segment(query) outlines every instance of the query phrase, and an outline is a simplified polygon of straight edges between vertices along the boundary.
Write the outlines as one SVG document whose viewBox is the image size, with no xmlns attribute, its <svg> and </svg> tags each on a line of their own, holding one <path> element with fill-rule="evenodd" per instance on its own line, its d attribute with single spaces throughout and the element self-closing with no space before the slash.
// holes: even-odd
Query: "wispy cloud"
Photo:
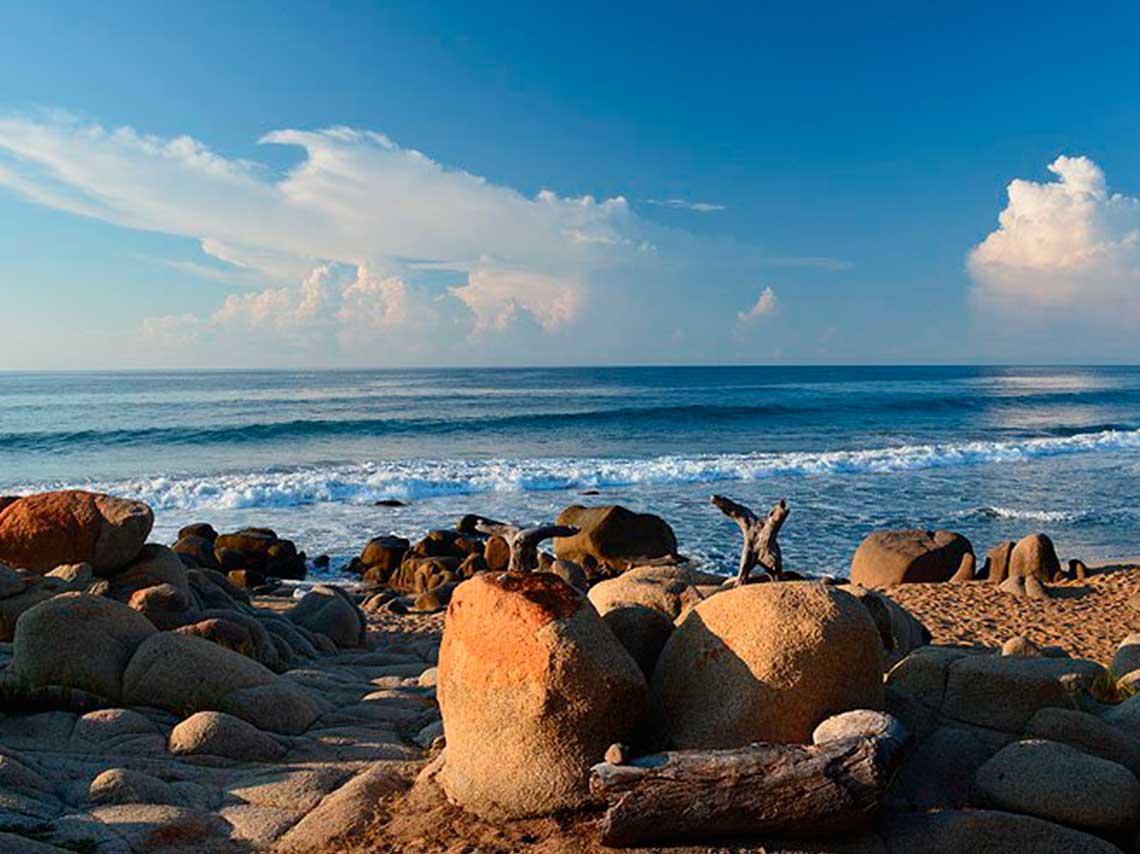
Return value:
<svg viewBox="0 0 1140 854">
<path fill-rule="evenodd" d="M 776 295 L 771 287 L 766 287 L 749 309 L 737 313 L 737 324 L 742 327 L 746 327 L 771 314 L 775 311 L 777 306 Z"/>
<path fill-rule="evenodd" d="M 653 199 L 646 200 L 648 204 L 661 207 L 679 210 L 685 210 L 703 213 L 722 211 L 727 209 L 725 205 L 700 201 L 691 201 L 675 197 L 661 200 Z"/>
<path fill-rule="evenodd" d="M 742 288 L 765 266 L 790 263 L 840 269 L 829 259 L 774 256 L 737 242 L 666 227 L 636 214 L 622 195 L 565 197 L 547 189 L 530 196 L 400 146 L 383 134 L 341 127 L 313 131 L 286 129 L 266 134 L 260 143 L 300 148 L 303 158 L 283 174 L 252 161 L 225 157 L 190 137 L 161 138 L 129 128 L 110 129 L 59 114 L 0 117 L 0 185 L 37 204 L 129 228 L 180 236 L 195 241 L 208 263 L 181 258 L 163 262 L 190 275 L 243 287 L 209 312 L 155 317 L 145 324 L 148 346 L 195 346 L 233 362 L 247 356 L 268 364 L 276 352 L 296 361 L 305 348 L 352 347 L 352 359 L 453 362 L 466 358 L 580 358 L 582 340 L 597 342 L 611 358 L 646 358 L 647 347 L 666 346 L 658 333 L 683 317 L 695 340 L 712 340 Z M 703 212 L 724 209 L 720 204 L 669 199 L 654 204 Z M 773 298 L 744 315 L 760 317 Z"/>
</svg>

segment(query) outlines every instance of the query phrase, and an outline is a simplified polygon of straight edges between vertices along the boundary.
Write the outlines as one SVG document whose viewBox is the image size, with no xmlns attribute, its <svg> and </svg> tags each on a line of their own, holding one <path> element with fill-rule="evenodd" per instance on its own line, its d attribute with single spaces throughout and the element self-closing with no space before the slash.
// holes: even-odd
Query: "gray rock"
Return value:
<svg viewBox="0 0 1140 854">
<path fill-rule="evenodd" d="M 1119 763 L 1140 777 L 1140 740 L 1091 714 L 1070 709 L 1046 708 L 1037 712 L 1029 722 L 1025 732 L 1027 736 L 1064 743 L 1093 756 Z"/>
<path fill-rule="evenodd" d="M 1033 817 L 991 810 L 973 810 L 887 816 L 884 834 L 890 854 L 1019 854 L 1121 854 L 1120 849 L 1098 837 Z"/>
<path fill-rule="evenodd" d="M 176 805 L 180 801 L 174 789 L 167 783 L 146 773 L 126 768 L 113 768 L 102 772 L 91 782 L 88 791 L 88 798 L 91 803 L 97 805 L 132 804 L 159 804 Z"/>
<path fill-rule="evenodd" d="M 207 754 L 237 760 L 261 762 L 273 761 L 281 757 L 285 751 L 281 744 L 245 721 L 231 715 L 218 712 L 203 711 L 195 714 L 175 726 L 170 735 L 169 744 L 170 752 L 177 755 L 188 755 Z"/>
<path fill-rule="evenodd" d="M 1134 828 L 1140 816 L 1140 781 L 1126 768 L 1119 764 L 1089 755 L 1064 744 L 1037 739 L 1016 742 L 1007 746 L 980 768 L 975 781 L 980 794 L 987 803 L 998 808 L 1030 815 L 1076 828 L 1104 834 L 1122 833 Z"/>
</svg>

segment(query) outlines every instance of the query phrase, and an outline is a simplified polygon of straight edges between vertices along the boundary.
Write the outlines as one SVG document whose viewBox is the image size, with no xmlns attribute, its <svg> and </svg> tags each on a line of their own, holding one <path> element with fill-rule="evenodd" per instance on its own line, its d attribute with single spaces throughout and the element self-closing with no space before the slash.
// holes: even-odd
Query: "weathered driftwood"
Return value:
<svg viewBox="0 0 1140 854">
<path fill-rule="evenodd" d="M 577 534 L 580 529 L 570 526 L 553 524 L 521 528 L 517 526 L 480 518 L 475 523 L 474 527 L 477 532 L 489 536 L 500 536 L 507 542 L 510 552 L 508 571 L 525 573 L 534 570 L 538 564 L 538 547 L 541 542 L 554 537 L 568 537 Z"/>
<path fill-rule="evenodd" d="M 776 581 L 783 569 L 781 553 L 777 538 L 780 529 L 790 512 L 786 500 L 781 498 L 762 520 L 750 509 L 724 496 L 712 495 L 711 503 L 736 522 L 742 531 L 743 541 L 739 568 L 736 582 L 739 586 L 748 583 L 752 570 L 757 566 L 761 567 Z"/>
<path fill-rule="evenodd" d="M 891 736 L 855 736 L 813 745 L 756 744 L 740 749 L 665 752 L 646 756 L 624 765 L 600 764 L 593 767 L 589 787 L 595 796 L 606 800 L 609 806 L 600 823 L 602 843 L 617 847 L 690 838 L 750 836 L 813 837 L 855 830 L 869 822 L 898 763 L 904 742 Z"/>
</svg>

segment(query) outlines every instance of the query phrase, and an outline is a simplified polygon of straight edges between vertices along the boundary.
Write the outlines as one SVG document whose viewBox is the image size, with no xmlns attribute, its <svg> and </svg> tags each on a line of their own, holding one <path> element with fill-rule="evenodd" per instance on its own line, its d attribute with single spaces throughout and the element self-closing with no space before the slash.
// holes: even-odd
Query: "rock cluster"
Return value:
<svg viewBox="0 0 1140 854">
<path fill-rule="evenodd" d="M 246 590 L 265 585 L 268 579 L 283 579 L 300 580 L 306 577 L 306 554 L 298 551 L 293 541 L 278 537 L 273 530 L 266 528 L 245 528 L 233 533 L 218 534 L 210 524 L 199 523 L 182 528 L 172 549 L 188 566 L 221 571 L 227 574 L 231 581 Z"/>
</svg>

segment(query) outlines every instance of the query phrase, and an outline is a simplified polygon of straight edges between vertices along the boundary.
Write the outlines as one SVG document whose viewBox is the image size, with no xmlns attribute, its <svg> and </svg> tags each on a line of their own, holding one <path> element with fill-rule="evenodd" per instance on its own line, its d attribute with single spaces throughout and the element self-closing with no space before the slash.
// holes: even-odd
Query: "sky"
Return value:
<svg viewBox="0 0 1140 854">
<path fill-rule="evenodd" d="M 1140 69 L 1134 50 L 1140 27 L 1137 4 L 986 3 L 604 4 L 198 2 L 173 4 L 0 2 L 0 315 L 0 369 L 782 363 L 1099 363 L 1140 361 Z"/>
</svg>

